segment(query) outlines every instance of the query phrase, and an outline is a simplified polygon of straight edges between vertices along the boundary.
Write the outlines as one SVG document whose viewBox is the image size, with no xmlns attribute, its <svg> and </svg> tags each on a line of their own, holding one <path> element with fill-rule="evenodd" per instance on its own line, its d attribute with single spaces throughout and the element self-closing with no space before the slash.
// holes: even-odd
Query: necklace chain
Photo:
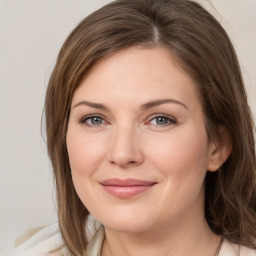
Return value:
<svg viewBox="0 0 256 256">
<path fill-rule="evenodd" d="M 214 256 L 218 256 L 221 249 L 223 243 L 225 239 L 225 236 L 223 235 L 217 249 L 215 254 L 214 255 Z"/>
</svg>

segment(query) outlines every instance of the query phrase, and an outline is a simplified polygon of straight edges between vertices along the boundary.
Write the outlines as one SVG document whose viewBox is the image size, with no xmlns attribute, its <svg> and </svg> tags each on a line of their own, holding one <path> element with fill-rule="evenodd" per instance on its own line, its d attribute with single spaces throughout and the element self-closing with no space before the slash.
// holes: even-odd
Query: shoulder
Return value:
<svg viewBox="0 0 256 256">
<path fill-rule="evenodd" d="M 240 256 L 256 256 L 256 250 L 251 249 L 244 246 L 240 246 Z"/>
<path fill-rule="evenodd" d="M 243 256 L 256 256 L 256 250 L 251 249 L 244 246 L 239 245 L 235 244 L 234 244 L 230 242 L 226 239 L 225 239 L 221 248 L 220 253 L 219 251 L 219 256 L 238 256 L 236 255 Z"/>
<path fill-rule="evenodd" d="M 59 224 L 55 223 L 53 224 L 45 227 L 38 230 L 36 233 L 29 236 L 27 235 L 23 236 L 23 238 L 26 236 L 25 241 L 9 254 L 11 256 L 61 256 L 66 255 L 58 225 Z"/>
<path fill-rule="evenodd" d="M 65 247 L 63 242 L 58 223 L 56 223 L 39 228 L 36 228 L 31 231 L 25 233 L 22 237 L 18 239 L 18 246 L 16 242 L 16 248 L 4 256 L 66 256 L 71 255 Z M 101 224 L 96 221 L 90 214 L 88 218 L 86 229 L 85 228 L 87 238 L 90 242 L 92 240 L 95 245 L 100 244 L 103 238 L 102 232 L 97 232 L 100 228 Z M 96 250 L 96 247 L 93 249 Z M 98 234 L 96 237 L 96 233 Z M 91 244 L 91 242 L 88 243 Z"/>
</svg>

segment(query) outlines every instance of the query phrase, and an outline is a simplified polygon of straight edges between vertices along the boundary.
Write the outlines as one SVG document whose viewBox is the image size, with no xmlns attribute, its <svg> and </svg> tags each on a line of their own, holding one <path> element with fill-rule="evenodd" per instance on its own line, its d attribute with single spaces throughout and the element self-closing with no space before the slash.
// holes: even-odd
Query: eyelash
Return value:
<svg viewBox="0 0 256 256">
<path fill-rule="evenodd" d="M 86 116 L 78 120 L 80 121 L 77 121 L 81 124 L 84 124 L 89 127 L 96 128 L 102 126 L 100 125 L 105 125 L 107 123 L 102 116 L 98 115 L 92 115 L 90 116 Z M 167 123 L 162 125 L 158 124 L 151 124 L 152 125 L 155 127 L 163 127 L 172 125 L 177 124 L 177 120 L 174 118 L 164 114 L 159 114 L 154 116 L 145 124 L 150 124 L 150 122 L 152 122 L 154 119 L 161 118 L 165 119 L 167 122 Z M 96 125 L 98 124 L 88 124 L 87 121 L 90 120 L 92 121 L 93 118 L 97 118 L 101 120 L 103 123 Z"/>
<path fill-rule="evenodd" d="M 174 118 L 167 115 L 162 114 L 160 115 L 156 115 L 152 118 L 150 120 L 148 123 L 152 122 L 155 119 L 160 118 L 167 119 L 165 120 L 169 123 L 161 125 L 157 124 L 152 124 L 153 126 L 158 127 L 164 127 L 172 125 L 177 124 L 177 120 Z"/>
<path fill-rule="evenodd" d="M 104 122 L 104 117 L 102 117 L 99 115 L 89 115 L 91 116 L 86 116 L 81 118 L 79 121 L 80 124 L 84 124 L 89 127 L 100 127 L 98 126 L 103 125 L 107 122 L 105 120 Z M 88 120 L 92 120 L 93 118 L 97 118 L 102 120 L 104 123 L 102 124 L 97 125 L 89 124 L 87 122 Z"/>
</svg>

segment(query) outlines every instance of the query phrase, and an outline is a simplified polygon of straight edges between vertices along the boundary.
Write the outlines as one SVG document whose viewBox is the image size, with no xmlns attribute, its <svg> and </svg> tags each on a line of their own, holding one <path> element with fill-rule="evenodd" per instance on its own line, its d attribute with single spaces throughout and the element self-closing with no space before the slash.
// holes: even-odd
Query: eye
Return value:
<svg viewBox="0 0 256 256">
<path fill-rule="evenodd" d="M 175 124 L 178 122 L 173 118 L 170 118 L 170 117 L 163 115 L 159 115 L 161 116 L 156 116 L 150 120 L 149 124 L 152 124 L 158 126 L 165 126 Z"/>
<path fill-rule="evenodd" d="M 88 116 L 90 117 L 85 117 L 83 118 L 79 121 L 80 123 L 85 124 L 88 126 L 99 126 L 106 123 L 105 121 L 102 117 L 98 116 Z"/>
</svg>

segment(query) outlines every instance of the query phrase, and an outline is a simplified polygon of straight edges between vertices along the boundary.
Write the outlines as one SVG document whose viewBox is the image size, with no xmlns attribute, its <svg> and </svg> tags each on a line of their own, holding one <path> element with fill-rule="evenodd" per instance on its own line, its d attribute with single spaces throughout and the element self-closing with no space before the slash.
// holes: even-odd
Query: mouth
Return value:
<svg viewBox="0 0 256 256">
<path fill-rule="evenodd" d="M 148 181 L 144 180 L 132 179 L 108 179 L 101 182 L 100 183 L 106 192 L 113 196 L 124 199 L 131 198 L 137 195 L 147 191 L 157 184 L 157 182 Z"/>
</svg>

